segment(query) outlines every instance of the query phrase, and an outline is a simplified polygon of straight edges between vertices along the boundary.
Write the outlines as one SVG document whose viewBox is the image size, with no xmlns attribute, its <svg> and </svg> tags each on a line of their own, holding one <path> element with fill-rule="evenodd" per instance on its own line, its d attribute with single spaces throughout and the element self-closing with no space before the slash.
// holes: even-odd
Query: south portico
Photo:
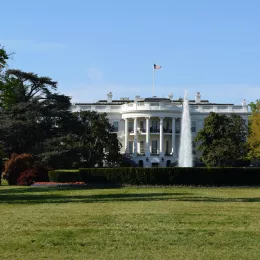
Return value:
<svg viewBox="0 0 260 260">
<path fill-rule="evenodd" d="M 167 115 L 164 111 L 163 115 L 162 113 L 144 114 L 146 113 L 138 114 L 122 114 L 122 118 L 125 122 L 124 145 L 124 149 L 125 153 L 130 155 L 136 163 L 140 165 L 145 167 L 158 166 L 164 167 L 176 162 L 177 160 L 176 137 L 176 119 L 180 116 L 171 114 Z"/>
</svg>

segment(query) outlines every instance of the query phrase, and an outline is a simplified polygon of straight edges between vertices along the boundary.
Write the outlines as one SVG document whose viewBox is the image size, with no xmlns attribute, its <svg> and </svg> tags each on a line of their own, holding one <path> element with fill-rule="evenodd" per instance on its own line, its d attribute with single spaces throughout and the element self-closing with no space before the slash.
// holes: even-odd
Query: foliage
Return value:
<svg viewBox="0 0 260 260">
<path fill-rule="evenodd" d="M 48 166 L 54 168 L 72 168 L 76 166 L 87 167 L 92 167 L 96 165 L 103 165 L 104 160 L 110 166 L 119 165 L 121 159 L 120 150 L 121 146 L 116 135 L 105 114 L 99 114 L 95 112 L 83 111 L 75 113 L 71 113 L 71 106 L 70 97 L 57 93 L 57 82 L 48 77 L 43 77 L 31 72 L 26 72 L 16 69 L 9 69 L 4 72 L 0 71 L 0 143 L 8 157 L 13 153 L 21 154 L 26 153 L 34 155 Z M 0 45 L 0 67 L 5 65 L 9 56 Z"/>
<path fill-rule="evenodd" d="M 54 168 L 71 168 L 79 164 L 84 167 L 92 167 L 97 164 L 102 166 L 104 159 L 110 167 L 116 164 L 122 159 L 119 151 L 121 147 L 116 135 L 105 114 L 99 114 L 95 112 L 85 111 L 78 112 L 73 114 L 70 110 L 71 103 L 69 97 L 51 92 L 52 89 L 56 89 L 56 83 L 46 77 L 39 77 L 35 74 L 27 73 L 23 73 L 19 71 L 9 71 L 10 75 L 16 75 L 19 79 L 19 84 L 15 86 L 22 94 L 15 94 L 16 100 L 5 99 L 5 104 L 0 112 L 0 142 L 2 143 L 6 153 L 10 155 L 12 152 L 21 153 L 28 153 L 36 155 L 47 165 Z M 27 81 L 32 83 L 28 85 Z M 5 93 L 2 93 L 3 98 Z"/>
<path fill-rule="evenodd" d="M 48 181 L 48 170 L 40 163 L 30 154 L 18 154 L 14 153 L 11 155 L 11 159 L 5 162 L 5 168 L 4 175 L 7 180 L 10 186 L 11 185 L 17 185 L 15 184 L 24 185 L 30 185 L 35 181 Z"/>
<path fill-rule="evenodd" d="M 249 146 L 250 148 L 249 153 L 249 157 L 252 159 L 260 159 L 260 100 L 259 100 L 253 105 L 255 105 L 249 120 L 250 120 L 250 131 L 248 139 Z"/>
<path fill-rule="evenodd" d="M 32 155 L 28 154 L 20 154 L 13 153 L 11 156 L 10 160 L 6 161 L 5 163 L 5 167 L 4 171 L 5 173 L 5 177 L 7 180 L 9 185 L 15 185 L 17 184 L 17 180 L 22 172 L 32 167 L 34 163 L 34 159 Z"/>
<path fill-rule="evenodd" d="M 106 114 L 105 113 L 99 114 L 93 111 L 81 111 L 74 114 L 79 120 L 81 124 L 80 129 L 80 135 L 77 136 L 78 147 L 81 148 L 81 155 L 83 159 L 88 167 L 92 167 L 96 165 L 103 165 L 103 161 L 106 161 L 109 166 L 114 166 L 121 158 L 120 152 L 121 145 L 118 140 L 117 135 L 113 131 L 113 126 L 110 124 Z"/>
<path fill-rule="evenodd" d="M 250 102 L 249 106 L 251 110 L 252 113 L 258 112 L 259 114 L 259 106 L 260 100 L 258 100 L 260 99 L 256 100 L 256 102 Z"/>
<path fill-rule="evenodd" d="M 34 73 L 29 72 L 24 72 L 20 70 L 8 69 L 5 74 L 5 82 L 4 87 L 0 88 L 1 106 L 5 108 L 9 108 L 13 105 L 19 103 L 28 102 L 34 100 L 43 100 L 47 99 L 52 94 L 51 90 L 57 90 L 57 83 L 48 77 L 41 77 Z"/>
<path fill-rule="evenodd" d="M 227 185 L 231 186 L 240 185 L 240 186 L 249 185 L 255 186 L 260 185 L 260 168 L 247 168 L 243 167 L 229 168 L 181 168 L 177 167 L 171 168 L 151 168 L 127 167 L 125 168 L 85 168 L 79 169 L 82 179 L 87 183 L 92 182 L 115 183 L 119 184 L 142 185 L 197 185 L 201 186 L 205 185 L 209 186 L 223 186 Z"/>
<path fill-rule="evenodd" d="M 103 165 L 103 161 L 106 161 L 109 166 L 112 166 L 121 160 L 121 156 L 119 152 L 121 147 L 116 134 L 112 132 L 113 130 L 105 114 L 99 114 L 95 112 L 85 111 L 81 111 L 73 114 L 73 128 L 70 133 L 59 138 L 52 139 L 45 142 L 44 153 L 40 155 L 43 161 L 55 168 L 74 168 L 79 166 L 88 167 L 93 167 L 96 165 Z"/>
<path fill-rule="evenodd" d="M 202 161 L 208 166 L 229 166 L 236 165 L 237 161 L 243 160 L 247 154 L 247 129 L 243 120 L 240 116 L 234 114 L 230 116 L 222 115 L 214 113 L 210 113 L 210 115 L 206 118 L 204 122 L 204 126 L 198 133 L 195 140 L 199 145 L 198 150 L 202 152 Z"/>
<path fill-rule="evenodd" d="M 52 182 L 78 182 L 82 181 L 82 180 L 81 176 L 79 172 L 74 170 L 75 171 L 71 170 L 73 171 L 49 171 L 48 176 L 49 174 L 49 180 Z"/>
<path fill-rule="evenodd" d="M 137 165 L 130 155 L 126 154 L 122 155 L 122 158 L 120 163 L 120 167 L 133 167 L 137 166 Z"/>
<path fill-rule="evenodd" d="M 34 166 L 34 168 L 30 168 L 21 173 L 18 179 L 17 180 L 17 184 L 20 185 L 30 186 L 31 185 L 35 182 L 44 182 L 49 181 L 48 175 L 48 171 L 46 168 L 38 166 Z"/>
<path fill-rule="evenodd" d="M 7 64 L 7 59 L 8 61 L 10 54 L 9 56 L 3 46 L 0 45 L 0 72 L 1 70 L 1 69 L 5 67 Z"/>
<path fill-rule="evenodd" d="M 52 140 L 59 139 L 67 132 L 71 131 L 70 124 L 72 120 L 69 110 L 70 104 L 69 100 L 60 101 L 60 96 L 53 95 L 50 99 L 40 103 L 38 101 L 25 103 L 19 103 L 6 110 L 0 111 L 0 120 L 2 123 L 0 126 L 0 138 L 6 151 L 9 155 L 12 152 L 21 153 L 25 152 L 35 154 L 43 153 L 46 144 Z"/>
</svg>

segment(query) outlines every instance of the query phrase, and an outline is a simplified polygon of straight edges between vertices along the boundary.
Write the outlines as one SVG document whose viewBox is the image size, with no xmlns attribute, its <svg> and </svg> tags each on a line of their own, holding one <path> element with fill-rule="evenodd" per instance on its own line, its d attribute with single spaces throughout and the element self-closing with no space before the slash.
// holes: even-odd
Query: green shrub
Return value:
<svg viewBox="0 0 260 260">
<path fill-rule="evenodd" d="M 229 186 L 233 186 L 237 185 L 241 186 L 245 185 L 252 186 L 260 185 L 260 168 L 243 168 L 239 167 L 235 168 L 182 168 L 178 167 L 170 168 L 149 168 L 128 167 L 124 168 L 82 168 L 78 170 L 84 182 L 95 182 L 124 184 L 137 185 L 187 185 L 222 186 L 226 185 Z"/>
<path fill-rule="evenodd" d="M 57 170 L 53 171 L 49 171 L 48 173 L 50 182 L 77 182 L 82 181 L 81 174 L 76 170 L 63 170 L 65 171 L 60 170 Z"/>
</svg>

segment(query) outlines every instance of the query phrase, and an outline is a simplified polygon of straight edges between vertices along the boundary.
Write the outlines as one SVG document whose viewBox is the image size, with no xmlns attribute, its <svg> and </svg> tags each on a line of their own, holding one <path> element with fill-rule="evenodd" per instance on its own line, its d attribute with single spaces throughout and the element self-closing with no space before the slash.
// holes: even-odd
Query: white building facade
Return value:
<svg viewBox="0 0 260 260">
<path fill-rule="evenodd" d="M 149 98 L 142 98 L 137 95 L 133 101 L 128 98 L 120 98 L 120 100 L 113 100 L 113 96 L 111 92 L 107 94 L 107 100 L 100 100 L 94 103 L 76 103 L 72 105 L 72 110 L 77 111 L 84 110 L 95 111 L 99 113 L 106 113 L 109 120 L 118 136 L 118 138 L 122 145 L 121 153 L 125 153 L 135 161 L 139 166 L 148 167 L 156 166 L 157 167 L 166 167 L 177 163 L 180 143 L 180 139 L 182 111 L 182 99 L 174 100 L 172 93 L 166 98 L 159 98 L 155 97 Z M 241 115 L 247 126 L 249 113 L 247 104 L 244 99 L 241 105 L 211 103 L 207 100 L 201 100 L 201 94 L 197 92 L 194 100 L 189 100 L 190 109 L 192 138 L 194 139 L 197 133 L 203 126 L 205 118 L 212 112 L 228 115 L 233 114 Z M 193 142 L 193 156 L 194 162 L 199 161 L 200 155 Z"/>
</svg>

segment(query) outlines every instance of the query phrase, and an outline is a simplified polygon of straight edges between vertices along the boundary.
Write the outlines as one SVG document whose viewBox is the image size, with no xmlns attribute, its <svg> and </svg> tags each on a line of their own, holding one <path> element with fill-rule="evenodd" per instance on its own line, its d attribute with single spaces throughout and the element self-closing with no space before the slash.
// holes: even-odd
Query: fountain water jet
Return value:
<svg viewBox="0 0 260 260">
<path fill-rule="evenodd" d="M 183 110 L 181 126 L 181 137 L 179 155 L 179 159 L 178 163 L 179 167 L 191 167 L 193 166 L 192 155 L 192 146 L 191 127 L 191 123 L 189 109 L 189 105 L 188 94 L 186 90 L 185 89 L 185 93 L 183 103 Z"/>
</svg>

